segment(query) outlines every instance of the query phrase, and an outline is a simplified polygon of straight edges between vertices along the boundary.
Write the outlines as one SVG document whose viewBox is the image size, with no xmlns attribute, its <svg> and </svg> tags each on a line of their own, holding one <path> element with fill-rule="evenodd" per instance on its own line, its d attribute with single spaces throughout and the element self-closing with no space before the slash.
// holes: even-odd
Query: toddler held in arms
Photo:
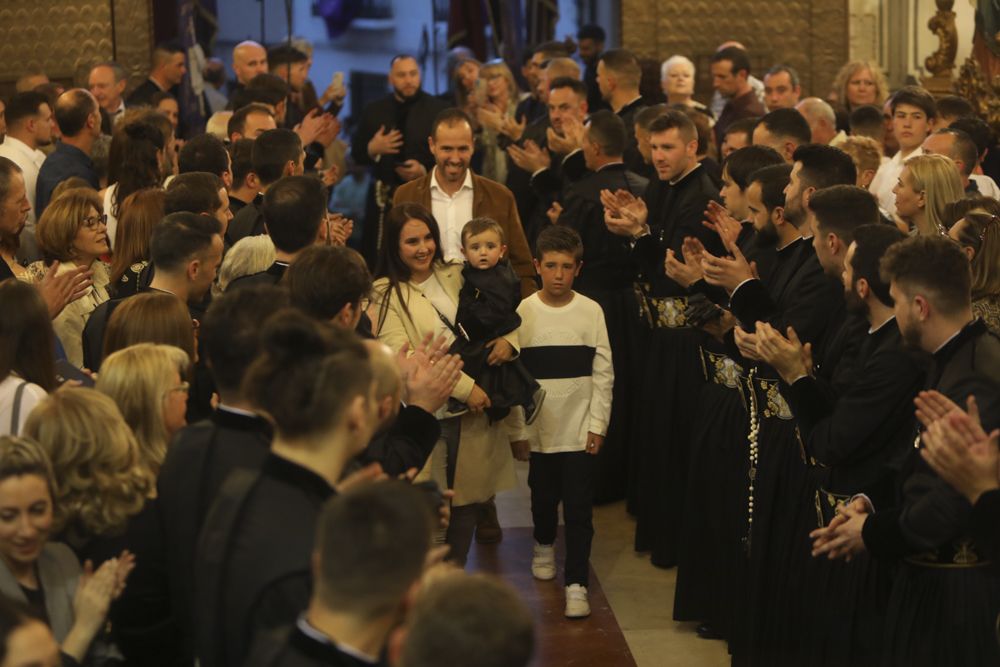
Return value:
<svg viewBox="0 0 1000 667">
<path fill-rule="evenodd" d="M 503 419 L 515 405 L 523 407 L 527 424 L 533 422 L 544 400 L 545 392 L 516 357 L 505 363 L 490 359 L 496 339 L 519 328 L 521 320 L 516 311 L 521 299 L 520 281 L 505 256 L 507 249 L 502 229 L 496 221 L 484 216 L 469 221 L 462 229 L 462 251 L 467 261 L 463 271 L 464 282 L 460 292 L 454 333 L 456 338 L 449 352 L 460 355 L 464 363 L 464 370 L 489 397 L 490 405 L 485 411 L 491 421 Z M 456 414 L 466 411 L 466 405 L 452 398 L 449 404 L 449 413 Z"/>
</svg>

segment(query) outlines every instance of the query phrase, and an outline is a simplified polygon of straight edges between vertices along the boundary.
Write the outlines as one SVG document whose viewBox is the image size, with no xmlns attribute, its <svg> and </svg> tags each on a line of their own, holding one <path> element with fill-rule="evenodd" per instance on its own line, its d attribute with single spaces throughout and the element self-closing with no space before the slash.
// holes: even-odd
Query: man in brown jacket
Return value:
<svg viewBox="0 0 1000 667">
<path fill-rule="evenodd" d="M 428 142 L 436 164 L 430 173 L 400 186 L 395 193 L 392 204 L 419 203 L 430 210 L 439 226 L 443 253 L 446 261 L 462 261 L 461 246 L 461 232 L 464 225 L 474 217 L 488 217 L 497 221 L 503 229 L 510 263 L 522 282 L 522 295 L 527 296 L 537 290 L 531 252 L 528 246 L 513 195 L 506 186 L 471 172 L 470 163 L 473 152 L 473 133 L 468 116 L 461 110 L 453 108 L 439 113 L 434 122 Z"/>
</svg>

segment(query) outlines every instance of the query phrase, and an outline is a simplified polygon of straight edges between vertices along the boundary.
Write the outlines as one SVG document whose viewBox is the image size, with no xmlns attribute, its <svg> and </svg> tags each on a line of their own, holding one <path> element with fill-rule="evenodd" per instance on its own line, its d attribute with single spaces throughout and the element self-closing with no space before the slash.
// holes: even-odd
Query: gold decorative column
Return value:
<svg viewBox="0 0 1000 667">
<path fill-rule="evenodd" d="M 938 49 L 924 60 L 925 69 L 930 73 L 930 77 L 924 77 L 922 82 L 925 88 L 936 95 L 951 94 L 954 89 L 952 74 L 955 67 L 955 61 L 958 45 L 958 35 L 956 23 L 956 14 L 952 10 L 954 6 L 954 0 L 936 0 L 937 12 L 928 22 L 928 29 L 938 37 L 939 43 Z"/>
</svg>

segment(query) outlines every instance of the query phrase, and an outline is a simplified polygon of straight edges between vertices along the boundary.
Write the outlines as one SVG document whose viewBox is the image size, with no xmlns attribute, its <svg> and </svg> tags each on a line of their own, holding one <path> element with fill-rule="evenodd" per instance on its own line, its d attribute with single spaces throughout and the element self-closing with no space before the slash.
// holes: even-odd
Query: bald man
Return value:
<svg viewBox="0 0 1000 667">
<path fill-rule="evenodd" d="M 40 220 L 56 186 L 68 178 L 76 176 L 82 178 L 96 190 L 100 187 L 98 175 L 90 155 L 95 140 L 101 133 L 101 117 L 98 102 L 89 91 L 78 88 L 66 91 L 56 101 L 54 115 L 62 136 L 54 151 L 47 157 L 40 168 L 36 185 L 36 217 Z"/>
<path fill-rule="evenodd" d="M 260 44 L 251 40 L 240 42 L 234 47 L 232 56 L 233 68 L 236 78 L 228 84 L 230 96 L 235 92 L 247 86 L 252 79 L 259 74 L 268 72 L 267 50 Z"/>
<path fill-rule="evenodd" d="M 808 97 L 799 102 L 795 108 L 806 120 L 809 125 L 812 135 L 812 143 L 828 145 L 839 135 L 836 126 L 836 117 L 833 108 L 825 101 L 817 97 Z"/>
</svg>

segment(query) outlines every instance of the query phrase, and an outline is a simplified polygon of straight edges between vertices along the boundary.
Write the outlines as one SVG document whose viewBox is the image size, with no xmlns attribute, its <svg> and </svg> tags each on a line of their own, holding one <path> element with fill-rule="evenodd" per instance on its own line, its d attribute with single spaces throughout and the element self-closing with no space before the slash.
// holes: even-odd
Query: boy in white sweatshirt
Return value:
<svg viewBox="0 0 1000 667">
<path fill-rule="evenodd" d="M 569 227 L 556 225 L 544 229 L 536 241 L 535 266 L 543 284 L 541 290 L 523 300 L 517 310 L 522 322 L 519 330 L 520 360 L 546 391 L 546 399 L 534 424 L 522 428 L 512 444 L 517 458 L 528 461 L 535 544 L 531 571 L 537 579 L 550 580 L 556 577 L 554 546 L 557 531 L 559 502 L 563 503 L 566 549 L 564 580 L 566 588 L 566 617 L 579 618 L 591 614 L 587 596 L 590 548 L 593 536 L 592 509 L 598 453 L 603 442 L 611 412 L 613 376 L 612 358 L 603 312 L 596 302 L 571 290 L 582 265 L 582 243 L 578 234 Z"/>
</svg>

